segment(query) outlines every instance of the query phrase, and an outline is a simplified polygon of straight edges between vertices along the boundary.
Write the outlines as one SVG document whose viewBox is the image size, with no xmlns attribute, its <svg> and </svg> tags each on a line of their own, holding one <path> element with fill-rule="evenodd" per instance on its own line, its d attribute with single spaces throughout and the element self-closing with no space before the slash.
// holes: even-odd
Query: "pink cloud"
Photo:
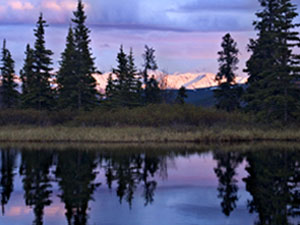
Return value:
<svg viewBox="0 0 300 225">
<path fill-rule="evenodd" d="M 68 11 L 72 11 L 76 9 L 77 3 L 76 1 L 65 0 L 63 1 L 59 1 L 51 0 L 53 1 L 46 0 L 48 1 L 43 1 L 41 5 L 42 7 L 42 8 L 55 11 L 61 11 L 63 12 Z M 87 6 L 86 3 L 85 6 Z"/>
<path fill-rule="evenodd" d="M 61 7 L 57 2 L 53 1 L 45 1 L 44 3 L 43 1 L 42 7 L 48 9 L 56 11 L 61 11 L 62 9 Z"/>
<path fill-rule="evenodd" d="M 13 2 L 9 2 L 8 5 L 14 10 L 30 10 L 34 9 L 34 6 L 29 2 L 23 2 L 23 3 L 20 1 L 11 1 Z"/>
<path fill-rule="evenodd" d="M 61 4 L 62 8 L 68 10 L 73 10 L 71 11 L 75 10 L 77 6 L 77 2 L 75 1 L 65 1 L 61 2 Z"/>
</svg>

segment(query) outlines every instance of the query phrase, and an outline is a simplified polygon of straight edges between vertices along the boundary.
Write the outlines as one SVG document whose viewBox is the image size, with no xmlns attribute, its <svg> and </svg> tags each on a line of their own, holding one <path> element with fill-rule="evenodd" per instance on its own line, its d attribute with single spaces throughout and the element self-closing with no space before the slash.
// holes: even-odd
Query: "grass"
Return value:
<svg viewBox="0 0 300 225">
<path fill-rule="evenodd" d="M 0 142 L 15 142 L 34 143 L 45 142 L 52 143 L 57 142 L 76 143 L 226 143 L 261 141 L 287 141 L 300 142 L 300 130 L 294 129 L 272 129 L 266 130 L 257 128 L 247 129 L 240 128 L 236 129 L 232 128 L 226 128 L 208 127 L 204 128 L 198 127 L 134 127 L 76 127 L 54 126 L 43 127 L 25 126 L 4 126 L 0 128 Z"/>
<path fill-rule="evenodd" d="M 87 143 L 198 143 L 228 143 L 258 141 L 291 141 L 300 142 L 300 134 L 299 123 L 284 125 L 277 123 L 268 124 L 264 123 L 257 123 L 252 115 L 239 112 L 226 112 L 214 109 L 209 109 L 188 105 L 173 105 L 160 104 L 134 108 L 115 108 L 109 109 L 101 107 L 88 112 L 82 111 L 44 111 L 12 109 L 10 110 L 0 110 L 0 142 L 19 142 L 36 143 L 40 142 Z"/>
</svg>

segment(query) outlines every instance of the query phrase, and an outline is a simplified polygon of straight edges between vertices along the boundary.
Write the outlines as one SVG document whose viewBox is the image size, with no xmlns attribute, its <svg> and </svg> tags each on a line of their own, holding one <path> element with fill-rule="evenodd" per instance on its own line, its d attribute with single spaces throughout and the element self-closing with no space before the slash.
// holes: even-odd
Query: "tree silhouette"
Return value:
<svg viewBox="0 0 300 225">
<path fill-rule="evenodd" d="M 60 189 L 61 193 L 59 196 L 62 202 L 64 202 L 66 211 L 66 217 L 69 225 L 83 225 L 87 224 L 88 217 L 87 214 L 89 201 L 93 200 L 92 196 L 97 187 L 101 184 L 95 182 L 96 174 L 95 170 L 96 166 L 95 157 L 95 153 L 89 152 L 72 150 L 66 150 L 58 154 L 58 160 L 57 167 L 55 173 Z"/>
<path fill-rule="evenodd" d="M 214 155 L 214 159 L 217 160 L 217 166 L 214 170 L 219 180 L 219 185 L 218 189 L 219 193 L 218 197 L 222 199 L 221 205 L 223 213 L 227 216 L 230 216 L 231 212 L 236 208 L 236 202 L 239 200 L 237 195 L 238 191 L 237 181 L 235 177 L 237 174 L 235 170 L 242 161 L 243 159 L 239 153 L 233 152 L 216 152 Z"/>
<path fill-rule="evenodd" d="M 5 212 L 5 206 L 8 202 L 13 191 L 14 187 L 13 182 L 15 173 L 14 172 L 16 157 L 16 152 L 12 149 L 2 149 L 1 152 L 1 178 L 0 182 L 1 192 L 1 197 L 2 213 L 4 216 Z"/>
<path fill-rule="evenodd" d="M 27 108 L 31 107 L 34 103 L 34 99 L 35 97 L 34 92 L 31 91 L 34 90 L 35 81 L 34 80 L 35 76 L 34 75 L 34 68 L 33 70 L 34 62 L 34 50 L 29 46 L 31 45 L 27 44 L 25 54 L 25 58 L 23 67 L 20 72 L 20 76 L 22 81 L 22 85 L 21 102 L 21 107 L 23 108 Z"/>
<path fill-rule="evenodd" d="M 162 176 L 166 177 L 167 169 L 165 158 L 161 156 L 152 155 L 136 153 L 134 154 L 130 154 L 125 156 L 121 154 L 105 156 L 102 157 L 102 161 L 104 161 L 105 167 L 104 165 L 108 187 L 111 188 L 114 181 L 117 185 L 116 193 L 121 204 L 124 198 L 131 208 L 134 197 L 134 193 L 139 185 L 143 185 L 143 197 L 146 205 L 151 204 L 154 199 L 154 193 L 157 186 L 157 181 L 153 178 L 155 174 L 159 172 Z"/>
<path fill-rule="evenodd" d="M 24 196 L 26 205 L 32 207 L 35 217 L 33 224 L 38 225 L 42 225 L 43 221 L 44 207 L 51 205 L 51 196 L 52 192 L 51 187 L 52 187 L 51 182 L 49 171 L 52 164 L 52 152 L 45 151 L 22 151 L 22 160 L 20 168 L 20 173 L 23 177 L 22 181 L 23 183 L 23 188 L 25 192 Z"/>
<path fill-rule="evenodd" d="M 75 56 L 75 46 L 74 35 L 72 27 L 69 28 L 67 39 L 66 42 L 66 47 L 64 51 L 61 56 L 60 67 L 59 71 L 57 75 L 58 93 L 58 100 L 59 108 L 70 108 L 74 109 L 77 108 L 76 90 L 76 86 L 74 84 L 78 83 L 78 78 L 76 77 L 76 73 L 75 66 L 77 62 Z"/>
<path fill-rule="evenodd" d="M 188 97 L 186 93 L 186 89 L 183 85 L 178 91 L 175 101 L 177 104 L 181 104 L 181 105 L 185 103 L 185 98 L 186 98 Z"/>
<path fill-rule="evenodd" d="M 247 103 L 247 110 L 257 114 L 259 119 L 272 121 L 277 120 L 285 122 L 295 118 L 299 113 L 299 105 L 295 104 L 300 96 L 299 88 L 295 85 L 295 81 L 299 79 L 300 70 L 299 66 L 300 56 L 293 51 L 300 43 L 299 33 L 296 28 L 300 25 L 294 22 L 295 19 L 298 15 L 297 10 L 297 6 L 293 4 L 291 0 L 259 0 L 262 10 L 256 13 L 257 19 L 253 24 L 258 32 L 256 39 L 251 39 L 248 50 L 252 53 L 250 58 L 247 62 L 247 69 L 245 70 L 249 75 L 247 92 L 244 98 Z"/>
<path fill-rule="evenodd" d="M 2 95 L 2 103 L 3 107 L 8 108 L 16 107 L 18 100 L 19 94 L 16 89 L 17 85 L 17 84 L 14 79 L 15 74 L 14 67 L 14 61 L 12 58 L 10 51 L 7 49 L 6 45 L 6 41 L 4 38 L 2 50 L 1 64 L 2 64 L 0 68 L 1 72 L 1 87 L 2 89 L 0 94 Z"/>
<path fill-rule="evenodd" d="M 94 59 L 92 56 L 91 50 L 89 46 L 90 42 L 89 35 L 90 31 L 85 24 L 87 17 L 84 11 L 84 5 L 81 0 L 79 0 L 76 11 L 73 13 L 74 17 L 72 20 L 75 25 L 74 28 L 74 35 L 75 53 L 74 55 L 76 63 L 74 66 L 74 69 L 76 73 L 76 78 L 73 79 L 73 87 L 76 92 L 76 104 L 78 109 L 89 109 L 93 107 L 97 104 L 97 100 L 96 81 L 92 75 L 95 72 Z"/>
<path fill-rule="evenodd" d="M 274 225 L 291 224 L 289 220 L 289 216 L 299 216 L 299 207 L 300 197 L 298 188 L 300 183 L 299 174 L 300 169 L 299 158 L 299 153 L 295 152 L 287 152 L 283 150 L 266 149 L 259 152 L 249 152 L 247 155 L 248 166 L 246 169 L 249 174 L 244 180 L 246 184 L 246 189 L 252 196 L 252 200 L 248 202 L 248 206 L 251 213 L 256 212 L 258 213 L 258 218 L 257 225 Z"/>
<path fill-rule="evenodd" d="M 240 108 L 240 100 L 243 90 L 241 87 L 237 86 L 235 81 L 236 75 L 236 70 L 238 69 L 237 65 L 239 61 L 238 56 L 239 51 L 237 47 L 237 44 L 228 32 L 223 38 L 222 47 L 222 51 L 218 51 L 219 59 L 218 58 L 219 66 L 219 71 L 216 76 L 216 79 L 219 83 L 218 89 L 214 90 L 214 95 L 217 101 L 216 107 L 228 111 L 232 111 Z"/>
<path fill-rule="evenodd" d="M 53 107 L 54 95 L 53 91 L 51 87 L 50 82 L 52 67 L 51 69 L 52 61 L 51 56 L 54 55 L 52 51 L 46 48 L 45 43 L 45 27 L 47 27 L 46 21 L 43 18 L 43 14 L 41 13 L 38 20 L 36 25 L 36 29 L 34 30 L 34 34 L 36 39 L 34 44 L 33 59 L 34 59 L 33 64 L 33 69 L 34 75 L 32 80 L 30 80 L 33 84 L 27 87 L 33 88 L 29 91 L 28 89 L 29 99 L 32 94 L 33 96 L 31 103 L 32 103 L 31 107 L 41 110 L 49 109 Z"/>
</svg>

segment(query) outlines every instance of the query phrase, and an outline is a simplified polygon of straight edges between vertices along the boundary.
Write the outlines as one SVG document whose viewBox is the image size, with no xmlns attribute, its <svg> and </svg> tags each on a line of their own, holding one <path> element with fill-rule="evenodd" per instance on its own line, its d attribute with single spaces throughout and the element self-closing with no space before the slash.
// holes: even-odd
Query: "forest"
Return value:
<svg viewBox="0 0 300 225">
<path fill-rule="evenodd" d="M 242 126 L 247 127 L 267 124 L 277 127 L 299 124 L 300 104 L 300 89 L 299 85 L 300 65 L 300 56 L 299 52 L 300 38 L 295 19 L 298 15 L 296 5 L 290 0 L 259 0 L 262 9 L 255 14 L 257 18 L 253 23 L 254 28 L 257 33 L 256 38 L 249 41 L 248 50 L 251 54 L 246 64 L 244 71 L 249 76 L 247 84 L 243 86 L 236 83 L 239 55 L 238 43 L 234 40 L 230 33 L 224 35 L 221 45 L 221 49 L 218 53 L 219 71 L 216 76 L 219 86 L 214 92 L 215 102 L 215 107 L 208 109 L 185 104 L 186 92 L 185 86 L 178 90 L 176 98 L 171 102 L 166 100 L 165 93 L 152 73 L 158 69 L 154 48 L 145 45 L 145 50 L 142 56 L 144 61 L 142 68 L 136 68 L 134 52 L 131 48 L 128 54 L 121 44 L 117 58 L 117 67 L 111 71 L 105 93 L 99 93 L 96 88 L 97 83 L 92 75 L 99 70 L 95 66 L 94 59 L 90 46 L 90 30 L 86 24 L 87 15 L 84 10 L 84 3 L 79 0 L 70 25 L 66 39 L 65 49 L 61 54 L 58 71 L 54 73 L 52 56 L 53 52 L 46 47 L 45 34 L 47 24 L 41 12 L 34 30 L 35 41 L 33 46 L 27 44 L 23 66 L 19 73 L 21 82 L 21 91 L 17 90 L 16 74 L 13 58 L 4 39 L 1 55 L 1 76 L 0 97 L 1 95 L 0 125 L 62 125 L 112 126 L 117 125 L 128 126 L 171 126 L 176 125 L 197 126 L 201 125 L 208 126 Z"/>
</svg>

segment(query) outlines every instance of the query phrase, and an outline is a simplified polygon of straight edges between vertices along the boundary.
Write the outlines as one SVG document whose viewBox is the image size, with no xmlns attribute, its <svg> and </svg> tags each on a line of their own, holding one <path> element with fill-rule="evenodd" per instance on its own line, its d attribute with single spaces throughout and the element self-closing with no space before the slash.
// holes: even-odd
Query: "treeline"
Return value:
<svg viewBox="0 0 300 225">
<path fill-rule="evenodd" d="M 45 28 L 47 24 L 41 13 L 39 17 L 34 31 L 35 41 L 33 47 L 28 44 L 26 48 L 24 64 L 20 72 L 20 77 L 22 82 L 21 93 L 16 90 L 17 84 L 15 80 L 14 62 L 4 40 L 2 51 L 1 66 L 2 84 L 1 88 L 2 104 L 2 108 L 17 108 L 43 110 L 72 109 L 89 110 L 103 103 L 108 106 L 118 107 L 121 106 L 139 106 L 151 103 L 160 103 L 162 99 L 160 93 L 159 83 L 154 77 L 149 75 L 149 70 L 152 71 L 158 69 L 155 57 L 155 50 L 146 45 L 143 56 L 144 60 L 143 71 L 138 71 L 135 65 L 134 55 L 132 49 L 128 55 L 124 51 L 122 45 L 117 58 L 118 66 L 113 70 L 108 82 L 105 96 L 101 95 L 96 88 L 97 83 L 92 74 L 97 72 L 89 44 L 90 44 L 89 30 L 85 24 L 87 17 L 84 11 L 84 6 L 81 0 L 79 0 L 77 10 L 73 13 L 74 17 L 67 36 L 65 49 L 61 55 L 58 72 L 55 74 L 52 67 L 52 58 L 53 52 L 45 47 Z"/>
<path fill-rule="evenodd" d="M 155 127 L 163 126 L 176 128 L 196 126 L 203 128 L 210 127 L 233 127 L 237 128 L 244 127 L 254 128 L 253 119 L 247 115 L 237 112 L 224 112 L 219 110 L 199 108 L 199 107 L 187 104 L 182 105 L 160 104 L 153 104 L 146 106 L 132 108 L 126 107 L 115 108 L 99 107 L 91 111 L 65 110 L 49 111 L 45 110 L 41 111 L 29 109 L 25 110 L 12 109 L 8 110 L 0 110 L 0 126 L 17 125 L 26 125 L 49 126 L 59 125 L 70 126 L 105 126 L 109 127 L 114 126 L 132 126 Z"/>
<path fill-rule="evenodd" d="M 46 22 L 41 14 L 38 20 L 34 33 L 36 39 L 33 47 L 27 44 L 24 65 L 20 73 L 22 84 L 22 90 L 20 94 L 16 89 L 17 85 L 14 79 L 14 62 L 4 40 L 2 51 L 2 64 L 1 68 L 2 82 L 1 90 L 2 102 L 2 108 L 20 108 L 42 110 L 59 110 L 70 109 L 89 110 L 99 106 L 104 106 L 109 108 L 120 107 L 134 107 L 163 102 L 162 95 L 158 81 L 150 73 L 158 68 L 155 57 L 155 50 L 145 45 L 144 61 L 143 68 L 139 71 L 136 66 L 133 51 L 126 53 L 122 45 L 117 56 L 118 64 L 109 77 L 105 95 L 98 93 L 96 89 L 96 81 L 92 75 L 96 70 L 90 47 L 89 30 L 85 24 L 86 18 L 83 2 L 79 0 L 67 37 L 65 49 L 61 56 L 59 71 L 54 75 L 52 65 L 52 51 L 45 47 L 45 32 Z M 253 24 L 257 34 L 257 39 L 251 39 L 248 47 L 251 57 L 247 62 L 245 71 L 249 76 L 248 82 L 245 88 L 235 82 L 239 51 L 236 43 L 229 33 L 223 36 L 222 49 L 219 53 L 219 71 L 216 76 L 216 80 L 219 81 L 219 88 L 214 92 L 216 100 L 216 107 L 229 112 L 240 110 L 256 115 L 260 121 L 271 121 L 276 120 L 284 122 L 293 121 L 297 118 L 300 112 L 300 88 L 298 83 L 300 71 L 300 55 L 295 53 L 294 49 L 300 46 L 299 32 L 294 29 L 300 26 L 293 21 L 297 16 L 296 7 L 291 0 L 259 0 L 262 10 L 256 13 L 257 19 Z M 183 104 L 186 97 L 185 88 L 181 87 L 174 102 Z"/>
<path fill-rule="evenodd" d="M 237 44 L 229 34 L 224 35 L 222 46 L 222 51 L 219 52 L 219 72 L 216 77 L 220 84 L 218 90 L 215 91 L 215 96 L 217 100 L 217 107 L 229 111 L 237 110 L 242 108 L 245 112 L 250 112 L 256 115 L 258 119 L 263 120 L 267 122 L 277 120 L 284 122 L 293 121 L 299 116 L 300 110 L 299 106 L 300 92 L 299 78 L 300 72 L 300 55 L 296 54 L 294 50 L 300 46 L 299 32 L 295 29 L 300 26 L 292 21 L 298 16 L 296 5 L 292 4 L 292 0 L 259 0 L 260 4 L 263 9 L 256 14 L 258 19 L 253 24 L 258 33 L 256 39 L 251 39 L 247 49 L 251 54 L 250 58 L 247 62 L 245 72 L 249 74 L 246 90 L 235 84 L 235 80 L 238 61 L 239 50 L 237 48 Z"/>
</svg>

